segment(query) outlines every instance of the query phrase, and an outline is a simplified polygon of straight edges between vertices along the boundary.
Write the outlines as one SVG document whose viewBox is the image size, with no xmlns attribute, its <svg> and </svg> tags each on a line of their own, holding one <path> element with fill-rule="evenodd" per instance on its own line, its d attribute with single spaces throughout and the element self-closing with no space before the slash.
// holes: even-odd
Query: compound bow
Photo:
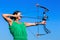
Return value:
<svg viewBox="0 0 60 40">
<path fill-rule="evenodd" d="M 44 9 L 42 21 L 46 21 L 48 18 L 48 16 L 46 14 L 46 12 L 50 11 L 45 7 L 41 6 L 38 4 L 36 4 L 36 6 Z M 47 34 L 51 32 L 46 28 L 46 24 L 43 25 L 44 30 L 46 33 Z M 39 34 L 39 32 L 38 32 L 37 36 L 42 35 L 46 35 L 44 34 Z M 39 28 L 37 29 L 39 30 Z"/>
<path fill-rule="evenodd" d="M 46 12 L 50 11 L 45 7 L 41 6 L 38 4 L 36 4 L 36 7 L 39 8 L 43 8 L 44 9 L 42 21 L 47 21 L 48 17 L 46 14 Z M 38 26 L 38 31 L 37 36 L 49 34 L 47 33 L 51 33 L 49 32 L 51 31 L 46 28 L 46 24 L 43 25 L 43 26 L 45 33 L 46 34 L 40 34 L 39 32 L 39 28 Z M 41 19 L 38 17 L 31 17 L 23 16 L 21 17 L 28 18 Z M 33 32 L 29 31 L 34 35 L 35 36 Z M 39 11 L 38 9 L 37 13 Z M 41 22 L 41 21 L 40 20 L 40 22 Z"/>
</svg>

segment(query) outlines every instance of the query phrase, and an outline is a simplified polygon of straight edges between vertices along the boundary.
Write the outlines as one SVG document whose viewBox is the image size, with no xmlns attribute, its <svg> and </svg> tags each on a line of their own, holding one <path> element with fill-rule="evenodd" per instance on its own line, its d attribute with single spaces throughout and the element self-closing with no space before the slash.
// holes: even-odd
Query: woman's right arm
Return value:
<svg viewBox="0 0 60 40">
<path fill-rule="evenodd" d="M 11 20 L 10 16 L 15 17 L 16 17 L 16 15 L 8 14 L 2 14 L 3 18 L 10 24 L 12 23 L 12 18 Z"/>
</svg>

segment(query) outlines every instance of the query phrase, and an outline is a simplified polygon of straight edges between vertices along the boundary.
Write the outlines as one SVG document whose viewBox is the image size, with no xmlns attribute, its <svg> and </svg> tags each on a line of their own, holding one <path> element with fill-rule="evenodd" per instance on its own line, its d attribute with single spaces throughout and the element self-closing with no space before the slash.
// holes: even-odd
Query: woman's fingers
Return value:
<svg viewBox="0 0 60 40">
<path fill-rule="evenodd" d="M 41 24 L 46 24 L 46 21 L 42 21 Z"/>
</svg>

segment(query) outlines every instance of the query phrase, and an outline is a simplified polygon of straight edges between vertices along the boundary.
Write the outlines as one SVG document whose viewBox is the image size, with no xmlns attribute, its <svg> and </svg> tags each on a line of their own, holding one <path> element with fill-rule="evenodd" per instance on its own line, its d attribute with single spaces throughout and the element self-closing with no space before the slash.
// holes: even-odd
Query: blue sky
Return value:
<svg viewBox="0 0 60 40">
<path fill-rule="evenodd" d="M 32 31 L 35 35 L 37 33 L 37 27 L 39 26 L 34 26 L 27 28 L 28 38 L 28 40 L 60 40 L 60 7 L 59 3 L 60 5 L 60 0 L 0 0 L 0 40 L 13 40 L 13 38 L 9 31 L 8 23 L 3 19 L 2 14 L 11 14 L 15 11 L 17 10 L 22 11 L 22 15 L 27 16 L 37 17 L 39 15 L 40 17 L 43 9 L 39 8 L 39 9 L 40 10 L 38 14 L 36 10 L 37 10 L 37 9 L 35 5 L 36 3 L 40 3 L 39 4 L 46 7 L 50 10 L 47 14 L 49 17 L 49 19 L 47 21 L 47 28 L 50 29 L 51 33 L 43 36 L 41 36 L 38 38 L 35 36 L 34 37 L 30 31 Z M 33 22 L 40 21 L 40 19 L 36 20 L 38 19 L 26 18 L 22 18 L 22 20 L 20 21 L 25 22 Z M 41 25 L 39 25 L 40 30 L 39 31 L 40 33 L 44 33 L 45 32 L 41 29 L 43 29 Z"/>
</svg>

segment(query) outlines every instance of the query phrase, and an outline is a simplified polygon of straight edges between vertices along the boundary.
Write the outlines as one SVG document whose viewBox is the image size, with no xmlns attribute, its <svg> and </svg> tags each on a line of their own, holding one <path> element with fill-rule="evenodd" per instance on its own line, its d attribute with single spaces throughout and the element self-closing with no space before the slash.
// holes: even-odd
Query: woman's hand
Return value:
<svg viewBox="0 0 60 40">
<path fill-rule="evenodd" d="M 41 24 L 46 24 L 46 21 L 42 21 Z"/>
<path fill-rule="evenodd" d="M 36 22 L 36 25 L 45 25 L 46 23 L 46 21 L 41 21 L 43 22 Z"/>
</svg>

